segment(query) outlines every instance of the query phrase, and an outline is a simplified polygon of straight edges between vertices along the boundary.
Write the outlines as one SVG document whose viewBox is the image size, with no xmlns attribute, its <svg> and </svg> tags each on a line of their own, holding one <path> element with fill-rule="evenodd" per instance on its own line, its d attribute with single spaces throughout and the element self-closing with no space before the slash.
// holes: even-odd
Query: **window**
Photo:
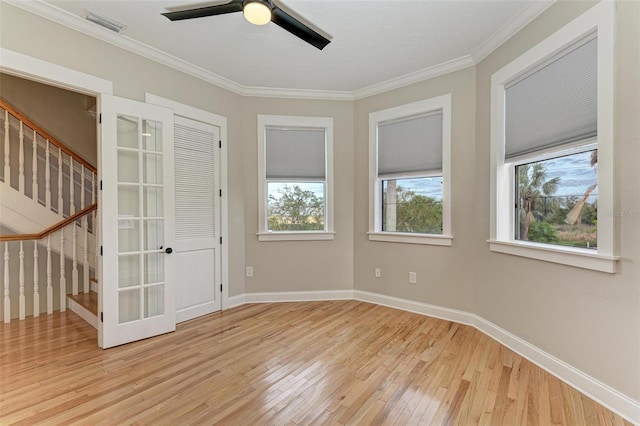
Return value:
<svg viewBox="0 0 640 426">
<path fill-rule="evenodd" d="M 604 212 L 613 211 L 613 7 L 602 2 L 494 74 L 492 80 L 491 175 L 493 190 L 492 199 L 490 249 L 495 251 L 607 272 L 615 272 L 615 260 L 613 238 L 613 218 Z"/>
<path fill-rule="evenodd" d="M 450 204 L 450 151 L 451 95 L 445 95 L 434 98 L 376 112 L 370 114 L 370 240 L 441 245 L 451 245 Z"/>
<path fill-rule="evenodd" d="M 332 180 L 332 156 L 333 122 L 331 118 L 258 115 L 259 186 L 259 241 L 333 239 Z"/>
</svg>

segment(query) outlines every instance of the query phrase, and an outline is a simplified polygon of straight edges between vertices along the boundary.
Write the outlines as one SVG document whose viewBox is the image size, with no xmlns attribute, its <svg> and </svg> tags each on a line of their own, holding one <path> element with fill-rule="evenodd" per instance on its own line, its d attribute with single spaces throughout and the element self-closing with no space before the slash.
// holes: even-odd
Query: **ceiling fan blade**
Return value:
<svg viewBox="0 0 640 426">
<path fill-rule="evenodd" d="M 166 17 L 172 21 L 190 19 L 225 14 L 243 11 L 242 0 L 232 0 L 231 2 L 224 4 L 191 9 L 164 13 L 162 15 Z"/>
<path fill-rule="evenodd" d="M 322 50 L 326 45 L 330 43 L 330 40 L 323 36 L 284 11 L 276 6 L 274 6 L 272 10 L 272 16 L 271 21 L 277 25 L 319 49 Z"/>
</svg>

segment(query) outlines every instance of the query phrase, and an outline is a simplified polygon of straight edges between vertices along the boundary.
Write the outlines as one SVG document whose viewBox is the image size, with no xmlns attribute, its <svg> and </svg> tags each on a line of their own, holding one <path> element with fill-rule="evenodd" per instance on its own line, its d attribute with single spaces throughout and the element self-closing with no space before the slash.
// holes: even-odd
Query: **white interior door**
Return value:
<svg viewBox="0 0 640 426">
<path fill-rule="evenodd" d="M 174 225 L 173 112 L 165 108 L 112 96 L 101 96 L 101 151 L 100 166 L 102 189 L 99 205 L 102 216 L 102 273 L 100 301 L 102 319 L 100 339 L 102 348 L 106 348 L 146 338 L 175 330 L 174 268 L 173 259 Z"/>
<path fill-rule="evenodd" d="M 179 322 L 217 311 L 221 309 L 220 268 L 221 264 L 220 247 L 220 190 L 219 129 L 212 125 L 180 117 L 175 117 L 174 157 L 175 161 L 175 230 L 176 234 L 175 247 L 176 321 Z"/>
</svg>

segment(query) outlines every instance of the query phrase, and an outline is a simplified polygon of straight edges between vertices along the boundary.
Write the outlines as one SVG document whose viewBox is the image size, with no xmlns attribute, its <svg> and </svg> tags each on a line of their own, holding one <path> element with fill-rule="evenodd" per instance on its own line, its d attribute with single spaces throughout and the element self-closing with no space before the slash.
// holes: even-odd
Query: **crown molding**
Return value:
<svg viewBox="0 0 640 426">
<path fill-rule="evenodd" d="M 483 59 L 553 4 L 556 0 L 535 1 L 495 33 L 471 54 L 353 91 L 341 91 L 245 86 L 155 48 L 121 34 L 117 34 L 89 22 L 80 17 L 41 0 L 32 1 L 2 0 L 7 3 L 97 39 L 146 58 L 242 96 L 299 99 L 354 101 L 460 70 L 477 65 Z"/>
<path fill-rule="evenodd" d="M 471 54 L 473 61 L 477 64 L 488 56 L 499 47 L 522 29 L 546 10 L 558 0 L 540 0 L 532 2 L 524 9 L 500 28 L 493 34 L 478 48 Z"/>
<path fill-rule="evenodd" d="M 121 34 L 117 34 L 85 20 L 81 17 L 40 0 L 36 1 L 2 0 L 7 3 L 79 32 L 128 51 L 210 83 L 222 88 L 238 94 L 243 94 L 244 87 L 230 80 L 155 48 Z"/>
<path fill-rule="evenodd" d="M 353 100 L 357 100 L 382 93 L 405 86 L 423 81 L 449 73 L 467 68 L 476 65 L 470 55 L 468 55 L 420 70 L 395 78 L 360 89 L 351 92 Z"/>
</svg>

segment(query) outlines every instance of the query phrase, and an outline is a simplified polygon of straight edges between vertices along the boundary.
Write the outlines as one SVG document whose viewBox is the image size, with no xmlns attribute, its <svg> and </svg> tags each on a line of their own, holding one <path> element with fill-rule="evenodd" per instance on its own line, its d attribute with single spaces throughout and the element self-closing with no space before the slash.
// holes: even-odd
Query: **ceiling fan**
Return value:
<svg viewBox="0 0 640 426">
<path fill-rule="evenodd" d="M 243 12 L 246 19 L 250 22 L 257 25 L 263 25 L 272 22 L 310 44 L 321 50 L 331 41 L 320 34 L 273 3 L 272 0 L 233 0 L 228 3 L 179 11 L 168 12 L 161 14 L 172 21 L 190 19 L 237 12 Z"/>
</svg>

